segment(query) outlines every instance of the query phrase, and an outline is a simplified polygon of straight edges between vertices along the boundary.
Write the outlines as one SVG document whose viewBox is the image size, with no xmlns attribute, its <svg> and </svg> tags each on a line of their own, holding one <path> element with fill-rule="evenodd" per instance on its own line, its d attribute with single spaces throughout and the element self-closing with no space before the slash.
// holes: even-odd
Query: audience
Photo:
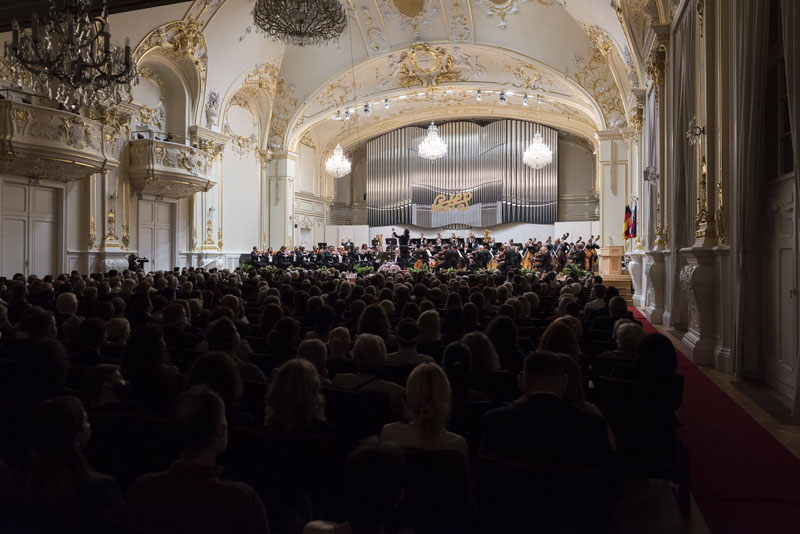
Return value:
<svg viewBox="0 0 800 534">
<path fill-rule="evenodd" d="M 233 532 L 266 533 L 270 531 L 264 507 L 255 491 L 244 483 L 227 481 L 220 478 L 222 469 L 216 465 L 217 456 L 226 450 L 228 439 L 228 425 L 225 414 L 225 404 L 218 394 L 206 386 L 198 385 L 190 388 L 176 399 L 170 411 L 171 432 L 179 453 L 179 459 L 172 463 L 168 471 L 146 474 L 136 481 L 128 492 L 125 508 L 125 519 L 143 531 L 173 533 Z"/>
<path fill-rule="evenodd" d="M 0 396 L 7 433 L 0 441 L 0 524 L 32 518 L 30 500 L 46 509 L 64 488 L 76 488 L 44 522 L 56 517 L 73 531 L 154 532 L 267 532 L 266 508 L 275 531 L 297 532 L 312 518 L 336 519 L 335 523 L 308 522 L 306 532 L 397 532 L 392 516 L 404 490 L 403 446 L 416 455 L 445 450 L 463 454 L 470 473 L 470 451 L 515 462 L 599 469 L 613 481 L 615 458 L 631 449 L 611 415 L 599 392 L 598 379 L 611 375 L 602 385 L 641 383 L 676 409 L 681 403 L 683 383 L 672 343 L 657 333 L 646 337 L 615 288 L 590 275 L 584 279 L 525 273 L 378 273 L 349 280 L 337 272 L 177 269 L 165 272 L 113 272 L 0 281 Z M 26 458 L 22 422 L 29 415 L 40 423 Z M 89 438 L 85 412 L 96 430 L 85 457 L 114 480 L 91 471 L 81 452 Z M 37 496 L 31 480 L 57 482 Z M 223 465 L 236 483 L 221 479 L 216 463 Z M 377 401 L 374 391 L 386 395 L 390 414 Z M 131 493 L 123 505 L 115 481 Z M 326 444 L 311 456 L 303 444 Z M 277 450 L 297 451 L 297 458 L 286 460 Z M 344 462 L 349 449 L 362 440 L 362 446 Z M 229 424 L 232 447 L 225 455 Z M 372 392 L 368 397 L 337 391 Z M 12 468 L 4 478 L 3 461 Z"/>
<path fill-rule="evenodd" d="M 407 401 L 413 415 L 411 423 L 395 422 L 384 426 L 381 432 L 381 438 L 396 442 L 407 448 L 434 450 L 452 450 L 462 452 L 468 464 L 469 458 L 467 444 L 463 437 L 448 431 L 447 426 L 451 404 L 451 395 L 450 384 L 444 370 L 434 363 L 423 363 L 414 368 L 407 380 L 406 389 Z"/>
<path fill-rule="evenodd" d="M 417 352 L 417 345 L 419 338 L 419 329 L 416 323 L 410 320 L 406 320 L 401 322 L 397 330 L 397 340 L 399 347 L 397 351 L 389 354 L 387 357 L 387 363 L 402 365 L 416 365 L 422 363 L 431 363 L 435 360 L 429 356 Z"/>
</svg>

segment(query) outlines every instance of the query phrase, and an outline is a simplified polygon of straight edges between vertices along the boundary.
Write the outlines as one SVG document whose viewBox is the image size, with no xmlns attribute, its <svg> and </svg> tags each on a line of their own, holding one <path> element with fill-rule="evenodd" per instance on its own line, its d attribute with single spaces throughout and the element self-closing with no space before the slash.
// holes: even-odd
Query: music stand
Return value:
<svg viewBox="0 0 800 534">
<path fill-rule="evenodd" d="M 319 242 L 317 245 L 319 249 L 323 249 L 327 247 L 327 243 L 323 242 Z"/>
</svg>

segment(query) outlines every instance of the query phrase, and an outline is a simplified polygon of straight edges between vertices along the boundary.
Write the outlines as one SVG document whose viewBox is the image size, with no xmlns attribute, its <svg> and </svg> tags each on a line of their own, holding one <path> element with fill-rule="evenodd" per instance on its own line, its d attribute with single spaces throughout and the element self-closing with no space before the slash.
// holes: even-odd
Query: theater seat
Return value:
<svg viewBox="0 0 800 534">
<path fill-rule="evenodd" d="M 347 450 L 354 448 L 361 439 L 372 435 L 379 435 L 383 425 L 394 420 L 390 407 L 388 396 L 385 392 L 371 391 L 351 391 L 334 388 L 322 388 L 326 403 L 326 418 L 341 430 Z"/>
<path fill-rule="evenodd" d="M 538 464 L 529 464 L 481 454 L 475 462 L 475 475 L 479 519 L 482 532 L 497 534 L 545 533 L 552 534 L 609 534 L 614 531 L 612 515 L 614 496 L 610 491 L 609 481 L 598 469 L 584 466 L 557 465 L 544 463 Z"/>
<path fill-rule="evenodd" d="M 406 462 L 406 484 L 403 498 L 395 515 L 395 522 L 399 527 L 410 528 L 417 533 L 461 533 L 467 531 L 470 524 L 469 485 L 464 455 L 457 451 L 430 451 L 410 448 L 404 450 Z"/>
</svg>

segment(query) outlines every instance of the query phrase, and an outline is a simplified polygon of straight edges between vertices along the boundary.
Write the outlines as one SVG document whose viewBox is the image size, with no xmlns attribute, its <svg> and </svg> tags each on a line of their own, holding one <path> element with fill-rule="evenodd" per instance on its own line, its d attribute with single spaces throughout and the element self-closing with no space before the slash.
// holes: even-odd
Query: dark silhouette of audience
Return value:
<svg viewBox="0 0 800 534">
<path fill-rule="evenodd" d="M 612 402 L 614 386 L 660 397 L 669 428 L 649 428 L 662 450 L 672 451 L 683 387 L 673 343 L 659 333 L 644 336 L 616 289 L 591 276 L 583 280 L 527 273 L 382 273 L 350 279 L 337 272 L 178 269 L 151 273 L 130 271 L 0 279 L 0 480 L 0 530 L 12 532 L 304 532 L 379 533 L 414 528 L 421 532 L 500 532 L 487 523 L 467 519 L 492 509 L 486 496 L 503 488 L 486 487 L 485 463 L 552 474 L 569 485 L 573 470 L 589 470 L 603 477 L 605 505 L 613 505 L 620 473 L 648 455 L 634 438 L 637 430 Z M 447 498 L 463 492 L 463 516 L 426 524 L 409 506 L 440 501 L 421 489 L 447 488 Z M 528 529 L 511 514 L 511 533 Z"/>
</svg>

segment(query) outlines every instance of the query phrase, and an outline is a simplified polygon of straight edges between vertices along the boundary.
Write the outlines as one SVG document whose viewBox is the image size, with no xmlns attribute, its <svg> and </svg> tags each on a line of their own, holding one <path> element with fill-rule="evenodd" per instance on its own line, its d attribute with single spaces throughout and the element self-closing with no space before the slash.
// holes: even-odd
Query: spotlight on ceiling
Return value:
<svg viewBox="0 0 800 534">
<path fill-rule="evenodd" d="M 499 94 L 498 99 L 498 101 L 500 105 L 504 105 L 507 103 L 507 99 L 505 91 L 501 91 Z"/>
<path fill-rule="evenodd" d="M 345 121 L 349 121 L 351 117 L 351 115 L 350 110 L 346 110 L 343 116 L 343 117 Z"/>
<path fill-rule="evenodd" d="M 372 108 L 370 103 L 366 103 L 365 105 L 364 103 L 363 111 L 364 115 L 368 117 L 371 115 Z"/>
<path fill-rule="evenodd" d="M 522 101 L 524 106 L 528 106 L 528 96 L 526 95 L 525 94 Z"/>
<path fill-rule="evenodd" d="M 481 90 L 478 90 L 476 95 L 477 101 L 482 101 L 482 95 Z"/>
<path fill-rule="evenodd" d="M 389 109 L 390 107 L 390 102 L 388 98 L 387 97 L 384 101 L 384 107 L 385 109 Z"/>
</svg>

